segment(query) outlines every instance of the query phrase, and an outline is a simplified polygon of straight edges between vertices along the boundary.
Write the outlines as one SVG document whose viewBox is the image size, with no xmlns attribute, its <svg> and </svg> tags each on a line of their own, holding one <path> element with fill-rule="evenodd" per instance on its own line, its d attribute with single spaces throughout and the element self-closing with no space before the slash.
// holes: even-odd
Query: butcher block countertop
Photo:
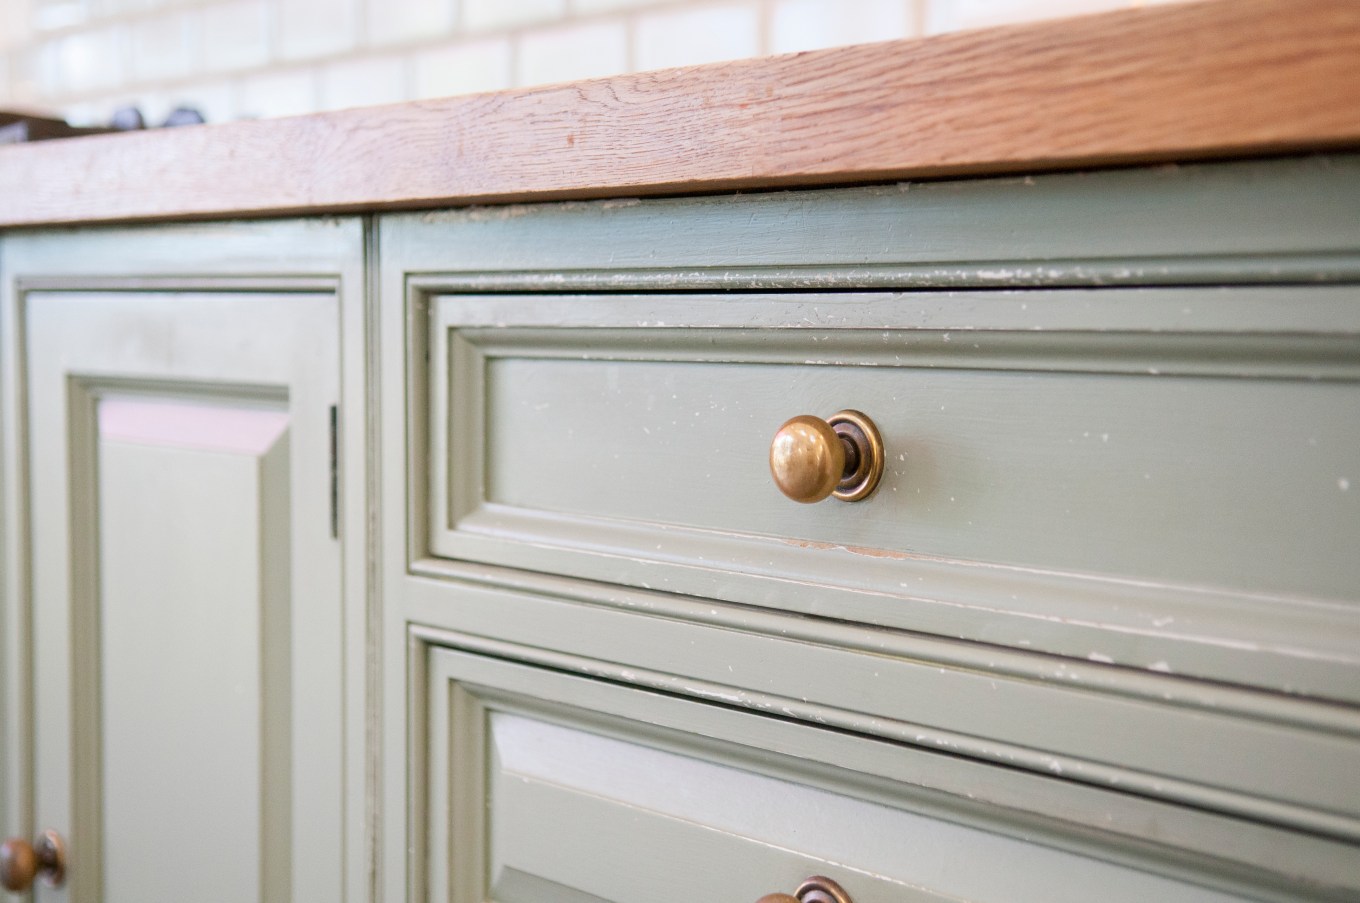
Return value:
<svg viewBox="0 0 1360 903">
<path fill-rule="evenodd" d="M 218 218 L 441 207 L 456 205 L 838 185 L 960 175 L 1009 173 L 1360 148 L 1360 3 L 1353 0 L 1202 0 L 1037 23 L 493 93 L 279 119 L 110 135 L 0 147 L 0 228 L 65 223 Z"/>
</svg>

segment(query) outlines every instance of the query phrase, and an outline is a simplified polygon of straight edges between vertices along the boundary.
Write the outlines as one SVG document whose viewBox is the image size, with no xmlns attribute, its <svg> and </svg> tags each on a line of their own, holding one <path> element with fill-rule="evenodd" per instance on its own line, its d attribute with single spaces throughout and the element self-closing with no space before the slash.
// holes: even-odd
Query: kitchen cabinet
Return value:
<svg viewBox="0 0 1360 903">
<path fill-rule="evenodd" d="M 1113 900 L 1354 901 L 1360 887 L 1360 173 L 1355 4 L 1310 0 L 1282 20 L 1277 3 L 1235 0 L 1159 7 L 1063 22 L 383 109 L 0 150 L 0 827 L 7 838 L 65 837 L 66 882 L 32 893 L 41 903 L 202 899 L 439 903 L 635 903 L 699 898 L 770 903 Z M 876 488 L 861 499 L 800 503 L 781 494 L 769 467 L 780 425 L 802 414 L 806 439 L 788 446 L 813 485 L 881 458 Z M 844 448 L 821 422 L 849 409 L 875 424 Z"/>
<path fill-rule="evenodd" d="M 825 874 L 855 900 L 1350 899 L 1360 890 L 1353 777 L 1360 765 L 1355 555 L 1360 506 L 1348 483 L 1360 466 L 1360 298 L 1352 282 L 1360 232 L 1360 168 L 1353 157 L 1333 157 L 806 192 L 383 215 L 378 219 L 383 483 L 385 888 L 421 901 L 752 899 Z M 851 408 L 875 421 L 886 453 L 881 484 L 867 499 L 799 504 L 781 495 L 769 473 L 770 440 L 787 418 Z"/>
<path fill-rule="evenodd" d="M 6 236 L 4 248 L 6 364 L 7 652 L 28 666 L 32 685 L 5 675 L 18 730 L 9 735 L 8 800 L 31 811 L 32 830 L 53 829 L 64 838 L 69 869 L 62 887 L 37 886 L 36 900 L 342 900 L 353 877 L 348 858 L 362 847 L 363 817 L 352 789 L 362 755 L 363 608 L 361 592 L 346 587 L 345 557 L 356 553 L 344 512 L 342 322 L 360 299 L 361 223 L 352 220 Z"/>
<path fill-rule="evenodd" d="M 1342 900 L 1360 893 L 1355 556 L 1360 508 L 1349 483 L 1360 470 L 1360 298 L 1355 291 L 1360 160 L 1343 156 L 683 199 L 11 233 L 0 244 L 4 310 L 5 804 L 10 837 L 54 829 L 66 840 L 66 882 L 36 889 L 35 900 L 181 899 L 498 901 L 756 899 L 825 878 L 856 903 L 908 900 Z M 782 495 L 769 474 L 769 443 L 785 419 L 857 408 L 878 426 L 884 473 L 867 499 L 799 504 Z"/>
</svg>

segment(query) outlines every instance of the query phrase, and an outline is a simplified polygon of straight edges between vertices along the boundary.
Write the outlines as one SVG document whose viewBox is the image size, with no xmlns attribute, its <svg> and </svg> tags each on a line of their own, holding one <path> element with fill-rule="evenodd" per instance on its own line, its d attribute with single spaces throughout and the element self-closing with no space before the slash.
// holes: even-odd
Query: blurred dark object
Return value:
<svg viewBox="0 0 1360 903">
<path fill-rule="evenodd" d="M 110 131 L 104 128 L 87 128 L 70 126 L 64 120 L 10 112 L 0 111 L 0 145 L 97 134 Z"/>
<path fill-rule="evenodd" d="M 114 113 L 110 125 L 114 130 L 127 131 L 149 128 L 140 109 L 134 106 L 119 107 Z M 177 106 L 167 117 L 160 127 L 173 127 L 203 124 L 206 120 L 198 109 L 187 106 Z"/>
<path fill-rule="evenodd" d="M 110 121 L 110 125 L 113 130 L 122 131 L 140 130 L 146 127 L 143 115 L 136 106 L 124 106 L 116 109 Z"/>
<path fill-rule="evenodd" d="M 116 110 L 108 127 L 73 127 L 61 119 L 17 112 L 0 110 L 0 145 L 29 142 L 121 131 L 141 130 L 147 128 L 144 116 L 136 106 L 125 106 Z M 178 106 L 170 113 L 160 127 L 174 127 L 203 124 L 207 120 L 197 108 L 186 106 Z"/>
<path fill-rule="evenodd" d="M 176 127 L 180 126 L 204 124 L 206 120 L 200 111 L 195 108 L 184 106 L 179 106 L 174 109 L 162 124 L 162 127 Z"/>
</svg>

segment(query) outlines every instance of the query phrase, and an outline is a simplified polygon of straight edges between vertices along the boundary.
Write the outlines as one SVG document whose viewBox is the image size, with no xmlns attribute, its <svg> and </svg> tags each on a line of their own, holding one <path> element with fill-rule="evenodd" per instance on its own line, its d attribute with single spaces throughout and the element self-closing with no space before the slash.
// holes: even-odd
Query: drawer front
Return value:
<svg viewBox="0 0 1360 903">
<path fill-rule="evenodd" d="M 840 884 L 856 903 L 915 901 L 1085 901 L 1098 889 L 1100 900 L 1223 901 L 1237 899 L 1342 899 L 1348 891 L 1318 877 L 1345 875 L 1350 850 L 1293 834 L 1010 771 L 694 701 L 438 647 L 428 652 L 427 773 L 413 788 L 426 814 L 424 841 L 412 846 L 429 854 L 413 863 L 417 899 L 458 901 L 664 903 L 701 899 L 751 901 L 772 892 L 790 893 L 809 875 L 826 875 Z M 1245 860 L 1237 863 L 1177 850 L 1178 837 L 1224 842 Z M 1261 870 L 1270 863 L 1313 872 L 1308 883 Z M 1144 834 L 1137 843 L 1102 829 L 1115 825 Z"/>
<path fill-rule="evenodd" d="M 1360 619 L 1360 382 L 1360 291 L 1350 287 L 1242 288 L 878 294 L 581 296 L 435 295 L 428 306 L 429 540 L 433 554 L 1060 652 L 1111 662 L 1356 700 Z M 780 423 L 797 414 L 829 415 L 842 408 L 860 409 L 878 424 L 887 454 L 882 483 L 868 500 L 800 505 L 782 496 L 769 477 L 769 443 Z"/>
</svg>

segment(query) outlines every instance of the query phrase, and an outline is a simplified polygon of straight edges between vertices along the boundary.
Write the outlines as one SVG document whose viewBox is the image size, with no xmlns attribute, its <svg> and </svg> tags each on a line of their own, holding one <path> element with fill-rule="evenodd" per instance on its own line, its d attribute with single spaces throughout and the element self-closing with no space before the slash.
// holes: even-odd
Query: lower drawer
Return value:
<svg viewBox="0 0 1360 903">
<path fill-rule="evenodd" d="M 445 648 L 426 647 L 425 767 L 411 787 L 423 809 L 412 867 L 413 899 L 513 903 L 677 903 L 699 899 L 742 903 L 776 892 L 790 894 L 810 875 L 830 876 L 858 903 L 901 901 L 1185 901 L 1351 899 L 1360 887 L 1351 846 L 1237 819 L 979 763 L 605 680 Z"/>
</svg>

